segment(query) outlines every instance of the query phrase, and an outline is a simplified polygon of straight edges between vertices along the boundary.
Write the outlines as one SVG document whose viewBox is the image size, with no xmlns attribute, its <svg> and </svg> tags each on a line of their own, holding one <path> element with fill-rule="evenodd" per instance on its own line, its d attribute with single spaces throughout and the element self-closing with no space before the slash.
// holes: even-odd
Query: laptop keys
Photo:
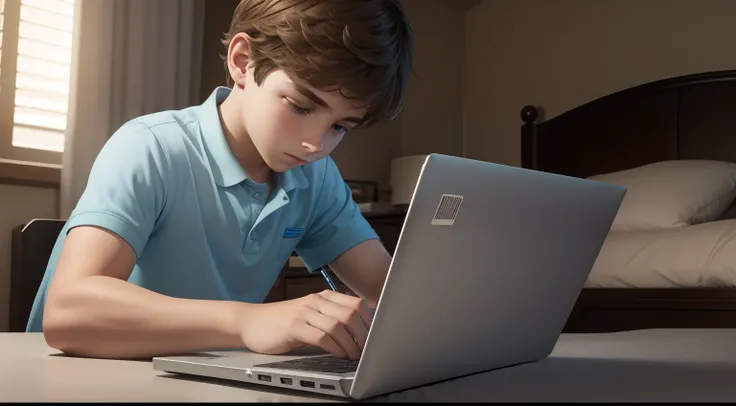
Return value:
<svg viewBox="0 0 736 406">
<path fill-rule="evenodd" d="M 331 373 L 341 374 L 355 372 L 358 366 L 359 360 L 351 360 L 339 358 L 330 355 L 304 358 L 254 365 L 257 367 L 261 367 L 279 369 L 287 369 L 309 371 Z"/>
</svg>

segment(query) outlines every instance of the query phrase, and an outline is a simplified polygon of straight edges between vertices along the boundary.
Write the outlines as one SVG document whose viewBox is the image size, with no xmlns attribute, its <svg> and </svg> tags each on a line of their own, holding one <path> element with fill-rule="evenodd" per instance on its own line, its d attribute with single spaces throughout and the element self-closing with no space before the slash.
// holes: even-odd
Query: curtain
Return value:
<svg viewBox="0 0 736 406">
<path fill-rule="evenodd" d="M 204 0 L 77 0 L 70 98 L 65 145 L 62 161 L 60 196 L 60 218 L 67 219 L 84 190 L 92 164 L 107 139 L 125 122 L 136 117 L 158 111 L 183 108 L 201 102 L 199 95 L 204 9 Z"/>
</svg>

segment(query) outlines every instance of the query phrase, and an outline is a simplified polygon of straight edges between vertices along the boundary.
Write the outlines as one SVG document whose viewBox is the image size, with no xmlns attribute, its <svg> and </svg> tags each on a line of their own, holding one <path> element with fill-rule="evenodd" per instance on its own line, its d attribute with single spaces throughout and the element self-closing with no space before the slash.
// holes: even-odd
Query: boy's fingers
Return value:
<svg viewBox="0 0 736 406">
<path fill-rule="evenodd" d="M 373 313 L 369 308 L 366 302 L 362 298 L 347 295 L 329 290 L 325 290 L 317 294 L 325 299 L 340 305 L 357 311 L 366 328 L 369 329 L 372 323 L 373 317 Z"/>
</svg>

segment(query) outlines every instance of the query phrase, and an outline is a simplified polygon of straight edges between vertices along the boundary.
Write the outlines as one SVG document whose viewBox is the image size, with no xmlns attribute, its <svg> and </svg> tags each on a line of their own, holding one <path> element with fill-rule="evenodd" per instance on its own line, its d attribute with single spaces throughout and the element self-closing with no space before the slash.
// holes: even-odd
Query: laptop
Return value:
<svg viewBox="0 0 736 406">
<path fill-rule="evenodd" d="M 211 351 L 182 356 L 154 357 L 153 369 L 165 372 L 236 381 L 356 399 L 363 399 L 491 370 L 544 360 L 552 352 L 601 248 L 626 192 L 624 187 L 588 180 L 440 154 L 429 154 L 422 167 L 360 361 L 336 358 L 317 348 L 281 355 L 266 355 L 243 350 Z"/>
</svg>

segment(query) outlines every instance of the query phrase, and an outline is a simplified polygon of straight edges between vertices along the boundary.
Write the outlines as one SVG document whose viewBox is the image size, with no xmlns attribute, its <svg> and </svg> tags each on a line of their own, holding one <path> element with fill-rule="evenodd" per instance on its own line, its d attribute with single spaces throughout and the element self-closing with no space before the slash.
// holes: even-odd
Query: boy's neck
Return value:
<svg viewBox="0 0 736 406">
<path fill-rule="evenodd" d="M 227 97 L 222 103 L 218 105 L 218 111 L 224 135 L 230 149 L 233 154 L 250 178 L 257 183 L 266 183 L 271 184 L 273 180 L 273 172 L 266 164 L 255 147 L 250 137 L 245 130 L 245 126 L 239 113 L 235 102 L 231 97 Z"/>
</svg>

